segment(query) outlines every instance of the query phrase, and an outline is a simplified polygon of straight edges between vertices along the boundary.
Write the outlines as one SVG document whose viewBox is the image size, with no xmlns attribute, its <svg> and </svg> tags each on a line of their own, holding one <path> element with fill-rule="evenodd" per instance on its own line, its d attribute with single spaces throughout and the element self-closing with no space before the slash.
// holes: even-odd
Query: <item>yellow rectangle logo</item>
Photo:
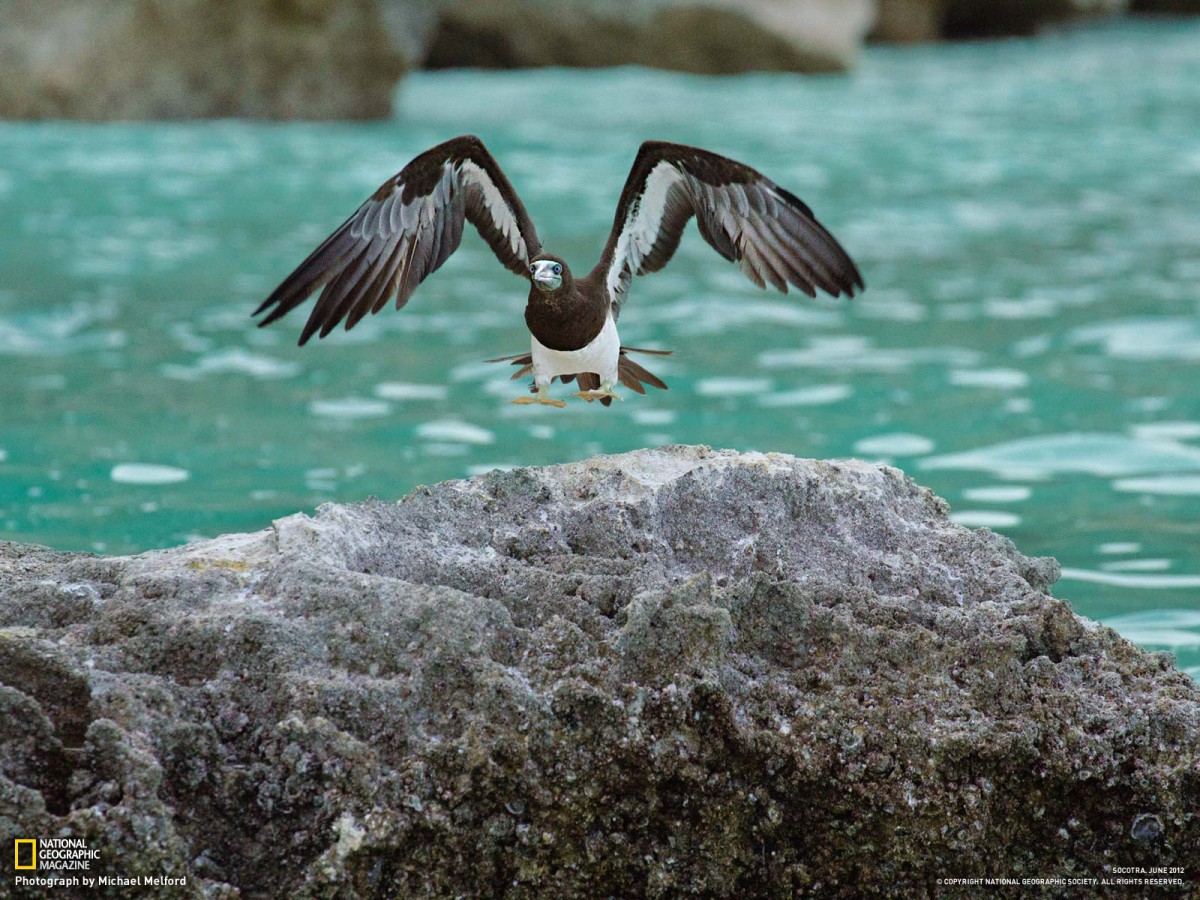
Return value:
<svg viewBox="0 0 1200 900">
<path fill-rule="evenodd" d="M 14 842 L 14 869 L 21 870 L 35 870 L 37 867 L 37 839 L 16 839 Z M 27 864 L 22 865 L 22 845 L 27 845 L 27 850 L 26 855 L 28 859 Z"/>
</svg>

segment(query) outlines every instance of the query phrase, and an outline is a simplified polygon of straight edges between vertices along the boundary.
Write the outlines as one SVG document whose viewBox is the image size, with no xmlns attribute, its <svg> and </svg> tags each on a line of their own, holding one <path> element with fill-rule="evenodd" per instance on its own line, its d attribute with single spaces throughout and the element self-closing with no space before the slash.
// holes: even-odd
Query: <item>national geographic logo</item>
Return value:
<svg viewBox="0 0 1200 900">
<path fill-rule="evenodd" d="M 79 838 L 44 838 L 42 839 L 15 839 L 14 844 L 14 869 L 19 871 L 74 870 L 90 870 L 91 862 L 99 859 L 99 851 L 89 848 L 86 840 Z"/>
</svg>

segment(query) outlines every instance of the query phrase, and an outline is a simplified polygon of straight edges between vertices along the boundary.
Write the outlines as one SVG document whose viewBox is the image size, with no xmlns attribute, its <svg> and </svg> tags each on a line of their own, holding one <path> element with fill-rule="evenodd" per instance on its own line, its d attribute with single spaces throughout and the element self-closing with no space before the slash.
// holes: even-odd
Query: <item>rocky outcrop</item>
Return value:
<svg viewBox="0 0 1200 900">
<path fill-rule="evenodd" d="M 845 70 L 852 65 L 873 16 L 873 0 L 643 0 L 639 2 L 595 3 L 590 0 L 473 0 L 445 5 L 425 63 L 431 67 L 482 67 L 579 66 L 640 65 L 710 74 L 762 71 L 816 72 Z"/>
<path fill-rule="evenodd" d="M 282 119 L 363 119 L 389 116 L 395 87 L 403 72 L 414 66 L 490 68 L 637 65 L 713 74 L 753 71 L 822 72 L 850 69 L 869 30 L 873 40 L 901 42 L 1032 33 L 1046 24 L 1125 12 L 1131 0 L 601 0 L 241 0 L 237 3 L 203 0 L 0 0 L 0 117 L 102 120 L 231 117 Z M 1135 11 L 1200 11 L 1200 0 L 1132 0 Z"/>
<path fill-rule="evenodd" d="M 244 0 L 234 3 L 205 0 L 0 0 L 0 117 L 102 120 L 237 117 L 280 119 L 374 118 L 390 115 L 396 83 L 413 64 L 515 67 L 550 65 L 590 66 L 639 64 L 699 72 L 731 72 L 751 70 L 826 71 L 850 66 L 872 17 L 872 0 L 648 0 L 594 4 L 588 0 Z"/>
<path fill-rule="evenodd" d="M 1044 27 L 1068 21 L 1116 15 L 1128 10 L 1129 0 L 878 0 L 878 11 L 871 37 L 877 41 L 904 43 L 945 39 L 997 37 L 1032 34 Z"/>
<path fill-rule="evenodd" d="M 1021 556 L 1004 537 L 951 524 L 945 503 L 889 467 L 673 447 L 542 469 L 522 469 L 419 489 L 397 503 L 371 501 L 278 520 L 271 529 L 131 557 L 107 558 L 0 544 L 0 843 L 31 836 L 81 837 L 101 853 L 92 873 L 187 877 L 161 896 L 417 897 L 792 896 L 924 896 L 939 877 L 1107 877 L 1115 866 L 1189 866 L 1200 856 L 1200 689 L 1161 655 L 1146 653 L 1047 595 L 1057 564 Z"/>
<path fill-rule="evenodd" d="M 1161 14 L 1192 15 L 1200 14 L 1200 0 L 1131 0 L 1131 11 L 1138 13 Z"/>
<path fill-rule="evenodd" d="M 421 4 L 383 9 L 380 0 L 129 0 L 0 0 L 0 116 L 11 118 L 65 118 L 91 120 L 238 117 L 281 119 L 371 118 L 390 115 L 394 88 L 409 62 L 401 36 L 421 30 Z"/>
</svg>

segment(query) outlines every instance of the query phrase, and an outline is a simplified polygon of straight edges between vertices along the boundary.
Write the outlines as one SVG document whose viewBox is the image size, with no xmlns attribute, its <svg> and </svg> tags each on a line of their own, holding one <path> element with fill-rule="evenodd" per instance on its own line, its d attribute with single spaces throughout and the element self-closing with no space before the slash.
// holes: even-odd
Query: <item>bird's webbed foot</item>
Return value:
<svg viewBox="0 0 1200 900">
<path fill-rule="evenodd" d="M 537 404 L 551 406 L 557 408 L 564 408 L 566 405 L 565 401 L 552 398 L 549 396 L 548 387 L 544 386 L 538 386 L 536 395 L 532 396 L 524 396 L 513 399 L 511 402 L 517 405 L 527 405 L 537 403 Z"/>
<path fill-rule="evenodd" d="M 623 400 L 622 396 L 617 394 L 610 389 L 601 389 L 599 390 L 586 390 L 575 392 L 573 396 L 581 398 L 591 402 L 598 399 L 609 398 L 619 400 Z"/>
</svg>

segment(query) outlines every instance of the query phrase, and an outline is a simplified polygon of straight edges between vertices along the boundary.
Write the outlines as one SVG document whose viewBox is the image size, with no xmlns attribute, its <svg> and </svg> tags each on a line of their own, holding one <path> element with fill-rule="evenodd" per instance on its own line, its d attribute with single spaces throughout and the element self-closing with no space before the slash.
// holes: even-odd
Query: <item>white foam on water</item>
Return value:
<svg viewBox="0 0 1200 900">
<path fill-rule="evenodd" d="M 418 400 L 441 400 L 447 396 L 448 388 L 443 385 L 390 382 L 377 384 L 374 389 L 375 396 L 387 400 L 399 401 Z"/>
<path fill-rule="evenodd" d="M 1172 566 L 1172 561 L 1168 559 L 1129 559 L 1102 563 L 1100 566 L 1101 570 L 1109 572 L 1159 572 L 1168 570 Z"/>
<path fill-rule="evenodd" d="M 924 436 L 908 433 L 893 433 L 873 436 L 859 440 L 853 445 L 854 453 L 871 456 L 916 456 L 931 452 L 935 446 L 934 442 Z"/>
<path fill-rule="evenodd" d="M 1100 544 L 1096 549 L 1098 553 L 1105 555 L 1117 555 L 1137 553 L 1142 550 L 1142 544 L 1135 542 L 1108 542 Z"/>
<path fill-rule="evenodd" d="M 1130 430 L 1135 439 L 1157 441 L 1179 441 L 1200 438 L 1200 422 L 1182 421 L 1166 421 L 1162 422 L 1144 423 L 1132 426 Z"/>
<path fill-rule="evenodd" d="M 1118 358 L 1136 360 L 1200 360 L 1200 320 L 1193 317 L 1147 317 L 1123 319 L 1077 328 L 1068 337 L 1073 344 L 1099 344 L 1107 355 Z"/>
<path fill-rule="evenodd" d="M 479 445 L 491 444 L 495 442 L 495 434 L 491 431 L 464 421 L 451 419 L 446 419 L 421 423 L 416 430 L 417 436 L 430 441 L 454 442 Z"/>
<path fill-rule="evenodd" d="M 994 368 L 992 369 L 951 369 L 949 375 L 950 383 L 957 386 L 989 388 L 999 390 L 1014 390 L 1026 387 L 1029 383 L 1029 376 L 1023 371 L 1006 368 Z"/>
<path fill-rule="evenodd" d="M 962 493 L 964 499 L 974 502 L 998 503 L 1019 502 L 1029 499 L 1033 491 L 1029 486 L 1017 485 L 998 485 L 964 489 Z"/>
<path fill-rule="evenodd" d="M 937 348 L 880 348 L 872 346 L 868 340 L 856 335 L 838 335 L 822 339 L 812 339 L 808 348 L 768 350 L 759 354 L 756 361 L 759 367 L 768 369 L 787 368 L 818 368 L 845 371 L 865 371 L 888 372 L 904 370 L 919 364 L 947 364 L 962 367 L 975 366 L 982 356 L 976 351 L 953 347 Z"/>
<path fill-rule="evenodd" d="M 1021 524 L 1021 517 L 1012 513 L 993 510 L 965 510 L 951 513 L 950 520 L 966 528 L 976 528 L 985 527 L 994 529 L 1015 527 Z"/>
<path fill-rule="evenodd" d="M 703 298 L 640 308 L 639 322 L 644 324 L 655 323 L 671 325 L 678 335 L 693 336 L 725 333 L 731 330 L 764 323 L 794 328 L 832 327 L 840 324 L 841 318 L 838 313 L 823 309 L 780 301 L 747 299 L 743 294 L 736 303 L 730 303 L 727 295 L 709 295 Z M 735 276 L 734 283 L 740 294 L 745 290 L 740 274 Z"/>
<path fill-rule="evenodd" d="M 995 298 L 984 301 L 983 306 L 984 313 L 988 318 L 1006 320 L 1045 318 L 1053 316 L 1059 311 L 1059 304 L 1049 297 L 1032 296 L 1018 299 Z"/>
<path fill-rule="evenodd" d="M 127 337 L 124 331 L 115 329 L 92 331 L 88 329 L 99 321 L 113 318 L 116 314 L 113 305 L 104 303 L 75 303 L 70 306 L 53 307 L 20 312 L 10 316 L 0 316 L 0 355 L 59 355 L 85 351 L 115 350 L 125 346 Z"/>
<path fill-rule="evenodd" d="M 379 417 L 387 415 L 391 410 L 390 404 L 386 401 L 367 398 L 351 397 L 344 398 L 312 401 L 309 405 L 309 412 L 315 416 L 338 419 L 350 419 Z"/>
<path fill-rule="evenodd" d="M 1103 624 L 1112 628 L 1131 641 L 1143 645 L 1175 649 L 1200 647 L 1200 610 L 1188 609 L 1160 609 L 1151 611 L 1115 616 L 1101 620 Z"/>
<path fill-rule="evenodd" d="M 1061 576 L 1063 580 L 1073 580 L 1125 588 L 1164 589 L 1191 589 L 1200 588 L 1200 575 L 1140 574 L 1127 574 L 1072 568 L 1063 568 Z"/>
<path fill-rule="evenodd" d="M 647 425 L 664 425 L 669 424 L 675 421 L 677 417 L 677 413 L 673 410 L 665 409 L 635 409 L 631 415 L 632 420 L 637 423 Z"/>
<path fill-rule="evenodd" d="M 123 463 L 113 467 L 110 474 L 111 481 L 120 483 L 144 485 L 162 485 L 182 482 L 190 479 L 190 472 L 184 469 L 166 465 L 142 463 Z"/>
<path fill-rule="evenodd" d="M 509 371 L 498 364 L 472 360 L 458 365 L 451 369 L 448 377 L 452 382 L 475 381 L 486 381 L 494 379 L 499 375 L 503 375 L 505 380 L 508 381 Z"/>
<path fill-rule="evenodd" d="M 771 390 L 772 382 L 768 379 L 761 379 L 730 377 L 716 377 L 698 380 L 695 385 L 695 393 L 705 396 L 737 396 L 757 394 L 765 394 Z"/>
<path fill-rule="evenodd" d="M 784 392 L 763 395 L 757 398 L 757 404 L 762 407 L 770 408 L 829 405 L 847 399 L 854 394 L 851 386 L 844 384 L 826 384 L 812 386 Z"/>
<path fill-rule="evenodd" d="M 1113 489 L 1119 492 L 1130 493 L 1139 493 L 1170 496 L 1200 496 L 1200 475 L 1171 475 L 1142 478 L 1119 479 L 1113 482 Z"/>
<path fill-rule="evenodd" d="M 176 364 L 165 364 L 159 368 L 164 376 L 180 380 L 195 381 L 210 375 L 241 374 L 256 378 L 269 379 L 279 379 L 293 377 L 301 371 L 301 366 L 298 362 L 278 360 L 267 356 L 252 353 L 240 348 L 230 348 L 201 356 L 192 366 Z"/>
<path fill-rule="evenodd" d="M 1200 472 L 1200 450 L 1168 442 L 1141 441 L 1117 434 L 1093 433 L 1071 433 L 1046 435 L 1006 442 L 963 452 L 938 456 L 920 462 L 921 469 L 956 469 L 989 471 L 1004 477 L 1026 477 L 1037 478 L 1062 473 L 1079 473 L 1110 477 L 1156 472 Z"/>
</svg>

